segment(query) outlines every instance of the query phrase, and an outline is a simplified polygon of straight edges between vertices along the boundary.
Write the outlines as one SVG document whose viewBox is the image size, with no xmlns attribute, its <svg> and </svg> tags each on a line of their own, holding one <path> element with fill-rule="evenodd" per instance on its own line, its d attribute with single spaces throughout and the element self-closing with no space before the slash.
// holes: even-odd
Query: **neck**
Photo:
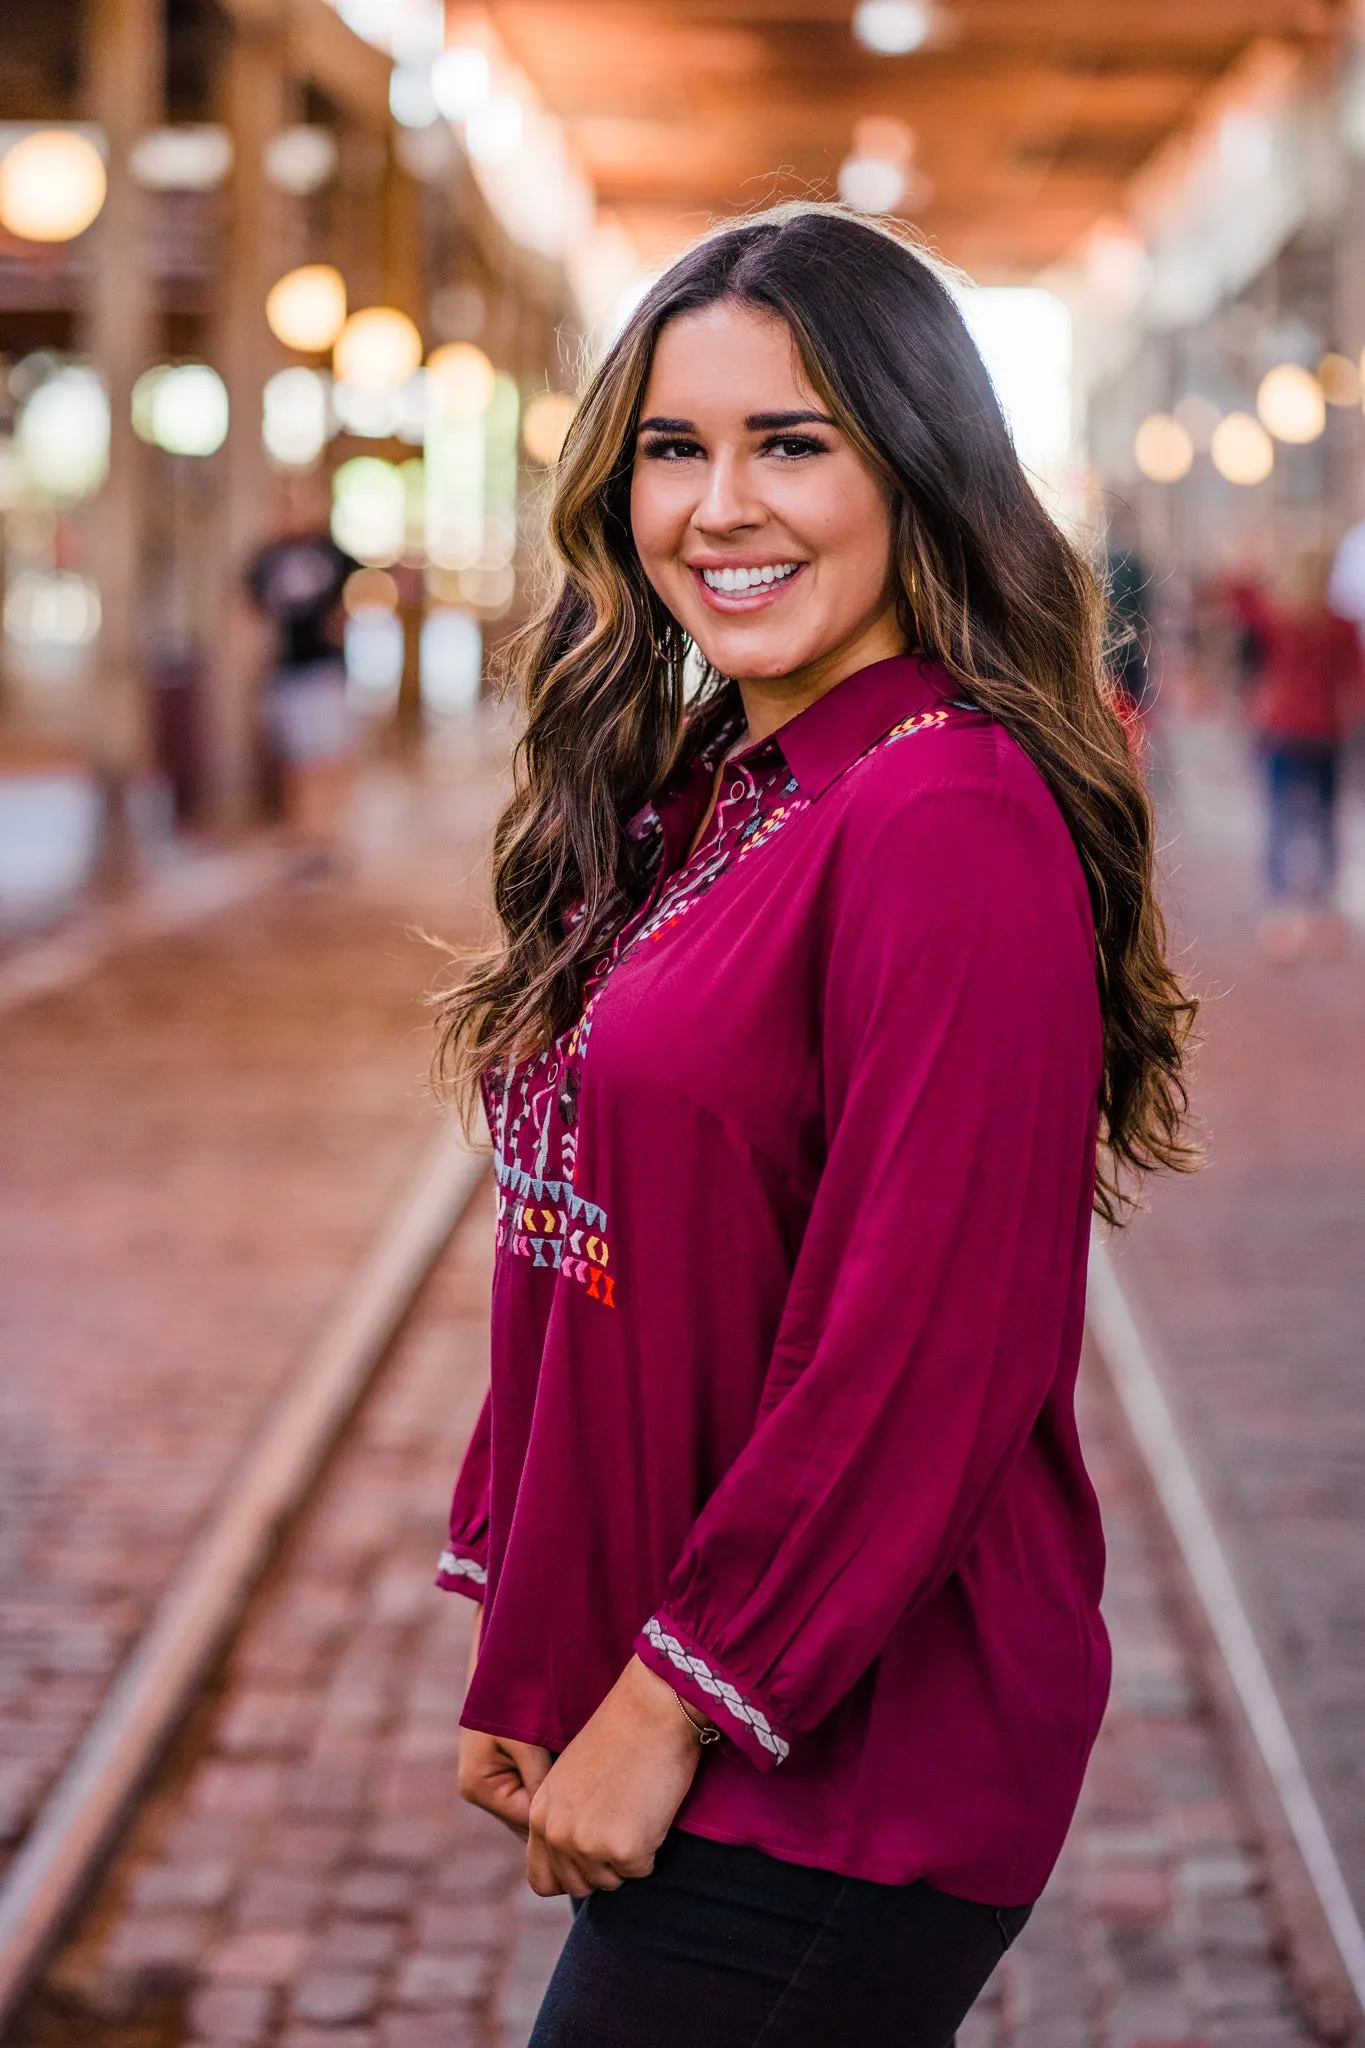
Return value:
<svg viewBox="0 0 1365 2048">
<path fill-rule="evenodd" d="M 746 718 L 746 745 L 765 739 L 851 675 L 873 663 L 907 653 L 907 641 L 893 610 L 879 618 L 851 641 L 813 663 L 779 677 L 737 678 L 737 683 Z"/>
</svg>

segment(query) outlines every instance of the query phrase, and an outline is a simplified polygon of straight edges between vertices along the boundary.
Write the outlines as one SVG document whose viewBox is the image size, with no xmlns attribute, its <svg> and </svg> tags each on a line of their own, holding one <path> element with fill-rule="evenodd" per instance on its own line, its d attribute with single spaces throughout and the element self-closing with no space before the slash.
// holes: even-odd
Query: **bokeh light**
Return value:
<svg viewBox="0 0 1365 2048">
<path fill-rule="evenodd" d="M 925 0 L 861 0 L 853 12 L 853 30 L 855 37 L 866 48 L 880 55 L 904 55 L 920 47 L 930 34 L 933 24 L 932 10 Z"/>
<path fill-rule="evenodd" d="M 893 212 L 904 196 L 908 185 L 903 166 L 882 158 L 851 155 L 842 162 L 838 174 L 838 192 L 844 203 L 859 213 L 878 215 Z"/>
<path fill-rule="evenodd" d="M 0 160 L 0 224 L 18 238 L 40 242 L 59 243 L 74 239 L 92 224 L 103 206 L 108 187 L 105 167 L 97 147 L 85 136 L 70 129 L 37 130 L 16 142 Z"/>
<path fill-rule="evenodd" d="M 1187 475 L 1192 466 L 1195 451 L 1190 433 L 1178 419 L 1167 413 L 1152 413 L 1144 419 L 1137 430 L 1134 441 L 1134 456 L 1141 473 L 1150 480 L 1163 483 L 1174 483 Z"/>
<path fill-rule="evenodd" d="M 389 78 L 389 101 L 391 114 L 402 127 L 422 130 L 438 119 L 441 111 L 434 94 L 431 65 L 422 63 L 403 63 L 394 65 Z"/>
<path fill-rule="evenodd" d="M 267 452 L 275 462 L 286 468 L 308 468 L 316 461 L 328 441 L 329 427 L 328 384 L 318 372 L 301 365 L 282 370 L 267 380 L 263 393 L 263 439 Z"/>
<path fill-rule="evenodd" d="M 472 46 L 452 46 L 437 57 L 431 69 L 431 88 L 439 112 L 451 121 L 465 120 L 472 110 L 490 97 L 492 85 L 490 61 L 483 50 Z"/>
<path fill-rule="evenodd" d="M 397 609 L 399 598 L 397 583 L 386 569 L 369 567 L 356 570 L 347 580 L 342 593 L 342 605 L 347 614 L 352 615 L 367 608 L 377 608 L 393 611 Z"/>
<path fill-rule="evenodd" d="M 3 618 L 5 635 L 19 645 L 30 649 L 76 650 L 90 645 L 97 637 L 102 617 L 98 590 L 90 580 L 72 572 L 23 571 L 13 579 L 5 593 Z"/>
<path fill-rule="evenodd" d="M 136 182 L 148 189 L 159 191 L 205 192 L 217 189 L 227 179 L 234 161 L 233 141 L 226 127 L 207 123 L 157 129 L 138 139 L 129 154 L 129 169 Z"/>
<path fill-rule="evenodd" d="M 910 167 L 914 149 L 914 133 L 906 123 L 890 117 L 873 115 L 861 118 L 855 125 L 851 152 L 839 168 L 838 191 L 845 203 L 861 213 L 876 215 L 893 211 L 905 198 L 910 186 Z"/>
<path fill-rule="evenodd" d="M 1265 480 L 1273 471 L 1275 458 L 1273 442 L 1260 421 L 1241 410 L 1227 415 L 1219 424 L 1212 437 L 1210 451 L 1215 468 L 1227 481 L 1242 486 L 1252 486 Z"/>
<path fill-rule="evenodd" d="M 358 311 L 347 319 L 336 340 L 334 351 L 334 370 L 338 380 L 372 390 L 392 389 L 402 384 L 422 362 L 422 341 L 416 325 L 406 314 L 392 307 L 375 306 Z"/>
<path fill-rule="evenodd" d="M 1351 358 L 1336 352 L 1328 352 L 1318 364 L 1317 377 L 1327 404 L 1342 408 L 1350 408 L 1362 403 L 1362 382 L 1359 366 Z"/>
<path fill-rule="evenodd" d="M 528 455 L 535 461 L 547 467 L 553 466 L 559 460 L 568 431 L 576 412 L 576 401 L 568 394 L 551 391 L 536 394 L 527 404 L 523 425 L 523 441 Z"/>
<path fill-rule="evenodd" d="M 144 375 L 133 388 L 133 426 L 139 436 L 167 452 L 197 458 L 212 456 L 223 445 L 229 428 L 229 403 L 227 389 L 217 372 L 202 362 L 158 366 Z"/>
<path fill-rule="evenodd" d="M 110 441 L 110 410 L 104 384 L 93 370 L 70 365 L 55 372 L 34 391 L 19 417 L 16 440 L 27 486 L 33 495 L 57 505 L 76 503 L 98 491 L 108 472 Z"/>
<path fill-rule="evenodd" d="M 475 418 L 485 411 L 493 395 L 495 372 L 488 356 L 475 343 L 449 343 L 433 351 L 427 362 L 428 388 L 433 407 L 447 420 Z"/>
<path fill-rule="evenodd" d="M 394 465 L 374 456 L 357 456 L 342 464 L 334 476 L 331 530 L 336 544 L 363 564 L 379 567 L 391 567 L 403 554 L 407 524 L 407 492 L 402 475 Z"/>
<path fill-rule="evenodd" d="M 376 389 L 343 381 L 333 384 L 331 395 L 332 406 L 338 426 L 343 431 L 361 438 L 388 439 L 397 433 L 402 415 L 404 387 Z"/>
<path fill-rule="evenodd" d="M 344 658 L 349 694 L 357 710 L 372 716 L 382 716 L 392 709 L 401 685 L 405 651 L 404 626 L 393 608 L 384 603 L 360 606 L 348 614 L 344 634 Z"/>
<path fill-rule="evenodd" d="M 284 346 L 300 353 L 322 353 L 334 347 L 348 316 L 345 280 L 336 268 L 325 263 L 298 267 L 282 276 L 271 289 L 266 299 L 266 318 L 272 332 Z"/>
<path fill-rule="evenodd" d="M 506 163 L 516 156 L 522 147 L 525 129 L 525 115 L 521 102 L 512 94 L 499 94 L 478 103 L 469 110 L 465 125 L 465 139 L 470 155 L 478 162 L 489 165 Z"/>
<path fill-rule="evenodd" d="M 331 130 L 319 124 L 297 124 L 280 131 L 267 144 L 264 156 L 266 180 L 276 189 L 298 197 L 308 196 L 326 186 L 336 174 L 339 162 L 339 147 Z"/>
<path fill-rule="evenodd" d="M 1261 424 L 1276 438 L 1286 443 L 1301 445 L 1311 443 L 1322 434 L 1325 424 L 1325 401 L 1322 388 L 1314 374 L 1299 364 L 1285 363 L 1275 367 L 1262 379 L 1257 391 L 1257 411 Z"/>
<path fill-rule="evenodd" d="M 477 620 L 466 611 L 457 607 L 434 606 L 422 625 L 419 647 L 419 668 L 422 705 L 429 715 L 439 719 L 463 715 L 473 710 L 479 700 L 482 671 L 482 634 Z"/>
</svg>

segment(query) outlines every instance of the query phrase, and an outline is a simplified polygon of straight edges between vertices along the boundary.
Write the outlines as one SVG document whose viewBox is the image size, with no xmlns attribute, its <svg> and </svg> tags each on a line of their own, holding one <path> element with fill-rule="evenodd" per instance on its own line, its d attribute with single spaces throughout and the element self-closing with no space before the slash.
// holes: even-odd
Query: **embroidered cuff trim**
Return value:
<svg viewBox="0 0 1365 2048">
<path fill-rule="evenodd" d="M 441 1554 L 438 1570 L 441 1574 L 448 1577 L 466 1577 L 478 1585 L 487 1585 L 487 1575 L 486 1568 L 470 1557 L 464 1556 L 448 1549 Z"/>
<path fill-rule="evenodd" d="M 732 1684 L 716 1675 L 702 1658 L 690 1652 L 673 1636 L 664 1629 L 656 1617 L 650 1617 L 642 1631 L 653 1648 L 668 1659 L 678 1670 L 693 1679 L 707 1696 L 720 1702 L 734 1718 L 749 1727 L 760 1744 L 780 1762 L 789 1755 L 789 1744 L 776 1733 L 762 1711 L 745 1699 Z"/>
</svg>

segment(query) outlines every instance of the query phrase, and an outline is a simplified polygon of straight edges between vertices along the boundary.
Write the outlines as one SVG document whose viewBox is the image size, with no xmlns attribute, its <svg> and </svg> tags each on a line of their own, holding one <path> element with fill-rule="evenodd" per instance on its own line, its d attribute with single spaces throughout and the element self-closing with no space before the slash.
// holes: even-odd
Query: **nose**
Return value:
<svg viewBox="0 0 1365 2048">
<path fill-rule="evenodd" d="M 729 536 L 760 524 L 764 516 L 762 505 L 753 492 L 746 465 L 733 450 L 719 449 L 707 467 L 704 489 L 692 516 L 692 525 L 697 531 L 718 536 Z"/>
</svg>

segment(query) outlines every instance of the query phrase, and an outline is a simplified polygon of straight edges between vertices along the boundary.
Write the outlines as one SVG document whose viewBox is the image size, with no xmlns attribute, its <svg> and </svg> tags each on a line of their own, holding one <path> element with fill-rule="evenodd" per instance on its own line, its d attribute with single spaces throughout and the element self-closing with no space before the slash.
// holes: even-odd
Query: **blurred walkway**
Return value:
<svg viewBox="0 0 1365 2048">
<path fill-rule="evenodd" d="M 1358 1905 L 1365 1911 L 1365 1770 L 1360 1737 L 1365 1638 L 1365 1398 L 1360 1337 L 1365 1324 L 1365 937 L 1340 962 L 1276 968 L 1259 959 L 1254 942 L 1259 876 L 1254 856 L 1255 797 L 1217 727 L 1183 735 L 1169 792 L 1171 896 L 1188 965 L 1205 999 L 1194 1102 L 1208 1133 L 1209 1163 L 1201 1175 L 1155 1188 L 1149 1213 L 1117 1248 L 1119 1269 L 1140 1320 L 1162 1349 L 1185 1432 L 1233 1551 L 1235 1567 Z M 1357 803 L 1349 820 L 1346 900 L 1359 919 L 1365 906 L 1365 815 Z"/>
<path fill-rule="evenodd" d="M 104 2048 L 170 2048 L 184 2040 L 215 2048 L 522 2048 L 569 1919 L 564 1900 L 539 1901 L 525 1888 L 521 1846 L 495 1822 L 461 1805 L 452 1789 L 470 1605 L 432 1590 L 433 1563 L 451 1476 L 484 1386 L 492 1205 L 487 1194 L 463 1223 L 312 1510 L 252 1608 L 220 1693 L 187 1732 L 78 1935 L 57 1960 L 18 2038 L 28 2048 L 97 2036 Z M 1272 1937 L 1261 1872 L 1185 1630 L 1166 1552 L 1126 1442 L 1100 1384 L 1087 1376 L 1082 1412 L 1112 1544 L 1108 1610 L 1116 1644 L 1116 1688 L 1074 1831 L 1051 1890 L 960 2036 L 960 2048 L 1306 2048 Z"/>
<path fill-rule="evenodd" d="M 416 920 L 449 933 L 470 927 L 471 885 L 497 789 L 486 763 L 501 747 L 470 738 L 435 759 L 423 782 L 376 770 L 359 793 L 354 880 L 335 889 L 268 886 L 193 925 L 112 948 L 80 979 L 0 1015 L 0 1293 L 5 1303 L 0 1407 L 0 1495 L 6 1502 L 0 1573 L 0 1838 L 12 1848 L 100 1702 L 115 1670 L 429 1134 L 436 1114 L 424 1084 L 431 1034 L 419 999 L 437 963 L 407 928 Z"/>
</svg>

